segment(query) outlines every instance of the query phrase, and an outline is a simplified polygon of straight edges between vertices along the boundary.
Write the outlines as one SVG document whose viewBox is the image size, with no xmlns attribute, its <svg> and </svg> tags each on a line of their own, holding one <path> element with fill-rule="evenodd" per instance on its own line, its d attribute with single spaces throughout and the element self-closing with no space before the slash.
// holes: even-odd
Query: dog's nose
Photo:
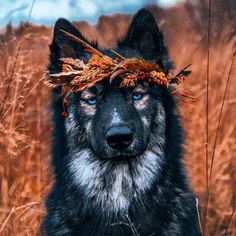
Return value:
<svg viewBox="0 0 236 236">
<path fill-rule="evenodd" d="M 133 137 L 133 133 L 131 129 L 127 126 L 118 126 L 116 127 L 111 127 L 106 133 L 105 137 L 110 147 L 114 149 L 122 150 L 126 148 L 132 143 Z"/>
</svg>

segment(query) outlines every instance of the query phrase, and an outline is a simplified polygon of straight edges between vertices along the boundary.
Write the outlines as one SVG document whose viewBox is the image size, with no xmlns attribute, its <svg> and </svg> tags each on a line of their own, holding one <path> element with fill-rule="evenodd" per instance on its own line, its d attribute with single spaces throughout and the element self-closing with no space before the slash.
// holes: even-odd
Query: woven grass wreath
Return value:
<svg viewBox="0 0 236 236">
<path fill-rule="evenodd" d="M 111 51 L 118 56 L 115 60 L 105 55 L 81 39 L 63 30 L 60 30 L 65 34 L 72 39 L 82 44 L 88 52 L 93 53 L 87 64 L 82 60 L 71 58 L 61 58 L 62 64 L 62 72 L 54 74 L 49 74 L 49 78 L 46 83 L 51 88 L 61 85 L 67 97 L 72 91 L 81 91 L 92 86 L 98 82 L 107 79 L 111 82 L 117 77 L 121 78 L 120 87 L 134 87 L 137 83 L 138 80 L 144 80 L 148 83 L 152 83 L 168 87 L 170 84 L 176 88 L 170 93 L 175 94 L 179 93 L 182 96 L 192 99 L 195 99 L 188 95 L 187 91 L 179 89 L 183 83 L 185 77 L 189 75 L 192 71 L 187 70 L 191 64 L 187 66 L 176 75 L 177 76 L 172 77 L 168 70 L 165 70 L 162 61 L 160 60 L 156 63 L 148 61 L 142 58 L 125 58 L 118 53 L 112 50 Z"/>
</svg>

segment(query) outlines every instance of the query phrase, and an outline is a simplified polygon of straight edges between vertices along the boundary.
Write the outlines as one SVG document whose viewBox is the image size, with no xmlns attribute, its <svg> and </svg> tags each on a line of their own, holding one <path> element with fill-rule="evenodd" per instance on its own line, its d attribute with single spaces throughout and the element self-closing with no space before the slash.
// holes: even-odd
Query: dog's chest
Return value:
<svg viewBox="0 0 236 236">
<path fill-rule="evenodd" d="M 147 153 L 138 161 L 131 163 L 120 163 L 115 165 L 115 166 L 105 162 L 101 162 L 97 160 L 91 159 L 91 155 L 88 151 L 84 150 L 77 155 L 70 164 L 70 170 L 72 174 L 74 184 L 78 185 L 91 200 L 92 202 L 108 212 L 119 212 L 126 213 L 131 203 L 134 199 L 139 198 L 140 194 L 151 187 L 156 177 L 156 171 L 158 163 L 156 155 L 152 153 Z"/>
</svg>

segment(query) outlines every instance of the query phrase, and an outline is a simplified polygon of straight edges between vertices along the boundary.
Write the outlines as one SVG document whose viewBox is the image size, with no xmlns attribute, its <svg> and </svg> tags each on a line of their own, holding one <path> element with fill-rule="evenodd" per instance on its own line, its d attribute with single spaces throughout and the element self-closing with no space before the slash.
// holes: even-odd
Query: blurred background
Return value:
<svg viewBox="0 0 236 236">
<path fill-rule="evenodd" d="M 175 5 L 178 2 L 185 1 L 183 0 L 128 0 L 130 1 L 122 0 L 115 1 L 101 0 L 54 0 L 56 1 L 48 0 L 27 0 L 23 1 L 7 0 L 9 1 L 0 0 L 0 4 L 2 1 L 0 12 L 1 17 L 0 20 L 0 24 L 6 24 L 10 22 L 14 24 L 17 24 L 22 21 L 30 20 L 30 22 L 35 23 L 51 25 L 60 17 L 66 18 L 72 21 L 84 20 L 95 24 L 100 16 L 103 14 L 110 15 L 116 12 L 127 13 L 133 13 L 146 5 L 150 4 L 154 4 L 160 7 L 166 7 Z"/>
<path fill-rule="evenodd" d="M 41 223 L 45 213 L 44 202 L 53 180 L 50 162 L 51 125 L 50 118 L 50 90 L 43 84 L 44 76 L 48 62 L 48 46 L 52 39 L 53 25 L 57 18 L 64 17 L 72 21 L 89 40 L 98 40 L 98 45 L 102 48 L 108 48 L 113 47 L 118 39 L 124 36 L 133 15 L 137 10 L 144 6 L 153 13 L 159 26 L 164 34 L 165 42 L 169 49 L 170 56 L 175 65 L 173 74 L 192 62 L 192 74 L 186 81 L 185 85 L 188 90 L 197 100 L 193 103 L 179 102 L 179 111 L 182 117 L 182 123 L 185 135 L 185 154 L 184 161 L 188 174 L 190 183 L 198 199 L 198 205 L 203 235 L 236 235 L 236 121 L 236 68 L 234 54 L 236 46 L 236 0 L 155 0 L 151 1 L 137 0 L 126 1 L 122 0 L 111 1 L 101 0 L 50 0 L 32 0 L 6 1 L 0 0 L 0 235 L 9 236 L 13 235 L 20 236 L 42 235 Z"/>
</svg>

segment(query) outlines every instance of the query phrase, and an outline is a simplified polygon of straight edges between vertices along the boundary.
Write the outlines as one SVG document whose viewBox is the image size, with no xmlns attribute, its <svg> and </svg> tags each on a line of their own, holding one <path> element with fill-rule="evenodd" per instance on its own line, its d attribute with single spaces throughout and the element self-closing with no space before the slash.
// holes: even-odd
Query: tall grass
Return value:
<svg viewBox="0 0 236 236">
<path fill-rule="evenodd" d="M 208 2 L 204 0 L 196 0 L 165 10 L 153 6 L 149 6 L 164 33 L 171 57 L 175 63 L 176 71 L 192 62 L 192 75 L 186 81 L 186 86 L 196 98 L 196 102 L 188 104 L 181 102 L 179 103 L 185 135 L 185 163 L 191 185 L 198 198 L 202 225 L 205 225 L 205 235 L 236 235 L 236 216 L 235 212 L 236 200 L 236 127 L 235 123 L 236 111 L 236 82 L 235 77 L 236 73 L 235 62 L 232 62 L 234 51 L 236 47 L 236 24 L 233 17 L 236 12 L 234 1 L 212 0 L 211 17 L 211 36 L 209 60 L 207 58 L 208 18 Z M 50 160 L 50 136 L 51 132 L 50 115 L 50 93 L 43 83 L 44 74 L 46 70 L 48 61 L 48 46 L 50 42 L 52 29 L 42 26 L 36 26 L 25 23 L 16 28 L 7 25 L 4 32 L 0 37 L 0 179 L 0 235 L 6 236 L 11 235 L 42 235 L 40 227 L 45 212 L 44 201 L 53 180 L 51 173 Z M 85 22 L 76 23 L 83 33 L 90 39 L 97 39 L 101 47 L 111 47 L 124 33 L 131 19 L 130 15 L 115 15 L 108 17 L 102 16 L 95 27 Z M 206 71 L 208 61 L 209 65 L 208 142 L 208 165 L 206 169 L 205 155 L 206 87 Z M 212 168 L 212 174 L 209 180 L 209 189 L 208 210 L 205 218 L 204 206 L 206 201 L 206 171 Z M 224 104 L 222 109 L 223 97 Z"/>
<path fill-rule="evenodd" d="M 48 159 L 49 161 L 49 143 L 50 131 L 49 116 L 47 108 L 48 104 L 48 92 L 44 88 L 42 81 L 44 71 L 47 60 L 47 46 L 49 41 L 49 37 L 43 36 L 42 33 L 47 35 L 48 31 L 41 30 L 38 32 L 27 25 L 22 25 L 17 30 L 8 25 L 4 36 L 1 36 L 0 42 L 1 52 L 0 77 L 1 104 L 0 109 L 0 182 L 1 189 L 0 204 L 0 235 L 31 235 L 35 234 L 40 226 L 40 222 L 43 214 L 43 198 L 48 190 L 50 181 Z"/>
</svg>

